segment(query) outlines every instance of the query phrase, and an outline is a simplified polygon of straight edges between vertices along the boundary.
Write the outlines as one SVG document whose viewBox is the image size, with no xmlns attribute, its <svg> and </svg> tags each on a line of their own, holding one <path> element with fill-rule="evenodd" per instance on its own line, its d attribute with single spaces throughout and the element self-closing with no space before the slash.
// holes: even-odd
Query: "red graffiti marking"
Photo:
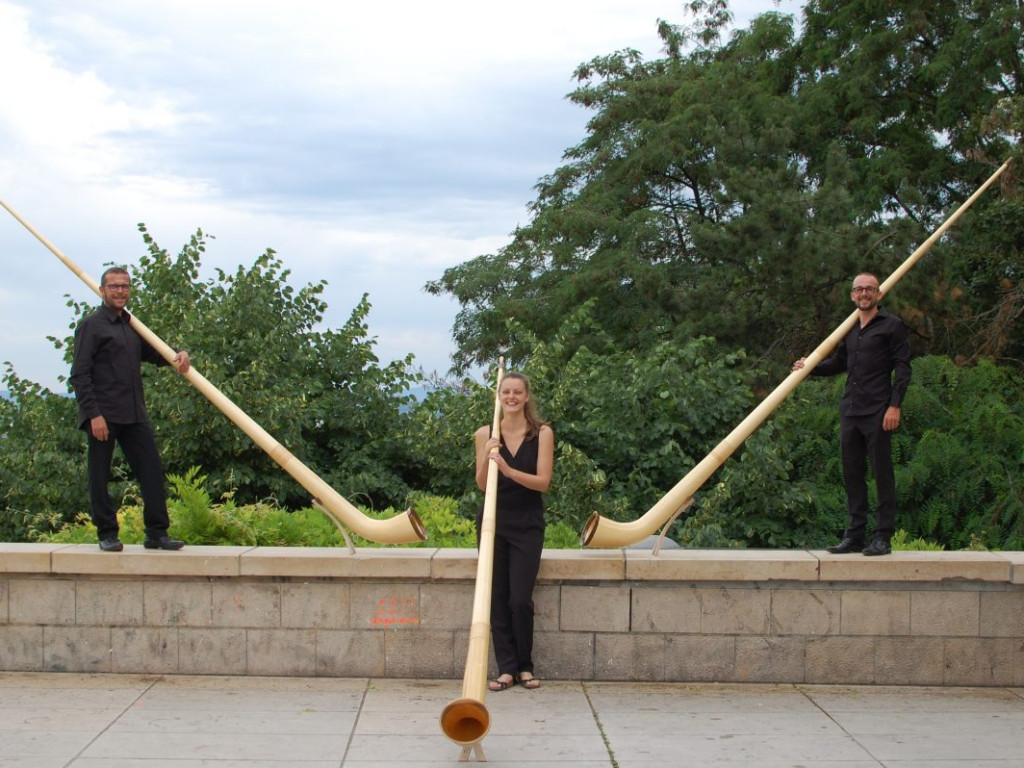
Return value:
<svg viewBox="0 0 1024 768">
<path fill-rule="evenodd" d="M 393 626 L 418 624 L 420 620 L 417 615 L 418 609 L 417 601 L 412 598 L 404 598 L 388 597 L 380 600 L 370 623 L 376 626 Z"/>
</svg>

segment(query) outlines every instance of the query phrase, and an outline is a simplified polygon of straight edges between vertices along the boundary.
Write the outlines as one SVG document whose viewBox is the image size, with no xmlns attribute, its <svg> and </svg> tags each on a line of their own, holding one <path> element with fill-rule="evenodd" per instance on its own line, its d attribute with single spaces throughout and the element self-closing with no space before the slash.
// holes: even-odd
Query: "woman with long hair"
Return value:
<svg viewBox="0 0 1024 768">
<path fill-rule="evenodd" d="M 500 438 L 491 436 L 491 426 L 481 427 L 475 434 L 476 456 L 476 481 L 479 488 L 485 491 L 489 460 L 499 469 L 496 511 L 491 609 L 492 639 L 499 675 L 487 685 L 490 691 L 501 691 L 517 683 L 527 689 L 538 689 L 541 681 L 535 676 L 532 656 L 534 615 L 533 592 L 540 564 L 545 528 L 543 494 L 551 484 L 554 456 L 554 432 L 539 416 L 531 396 L 529 379 L 521 373 L 511 371 L 503 377 L 498 395 L 501 407 Z M 482 514 L 482 507 L 477 519 L 478 537 Z"/>
</svg>

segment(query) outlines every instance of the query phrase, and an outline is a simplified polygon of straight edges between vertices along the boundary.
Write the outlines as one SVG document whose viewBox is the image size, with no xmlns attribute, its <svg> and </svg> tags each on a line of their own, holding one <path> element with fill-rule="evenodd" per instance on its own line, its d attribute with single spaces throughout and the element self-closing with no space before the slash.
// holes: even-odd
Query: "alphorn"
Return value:
<svg viewBox="0 0 1024 768">
<path fill-rule="evenodd" d="M 842 324 L 806 358 L 804 367 L 793 372 L 772 392 L 718 445 L 643 516 L 632 522 L 621 522 L 607 519 L 594 511 L 585 524 L 580 538 L 582 546 L 597 547 L 619 547 L 631 545 L 654 533 L 659 527 L 666 526 L 689 504 L 697 491 L 788 396 L 819 362 L 829 355 L 857 321 L 858 311 L 854 310 Z M 905 274 L 988 188 L 1009 167 L 1009 159 L 986 181 L 918 248 L 880 285 L 880 296 L 886 295 Z"/>
<path fill-rule="evenodd" d="M 314 504 L 328 515 L 338 527 L 346 526 L 367 540 L 389 544 L 412 543 L 427 539 L 425 528 L 413 509 L 385 520 L 371 519 L 345 499 L 279 443 L 194 368 L 190 368 L 183 376 L 313 496 Z M 101 296 L 98 284 L 0 198 L 0 205 L 7 211 L 97 294 Z M 166 360 L 172 364 L 176 352 L 132 314 L 131 327 Z"/>
<path fill-rule="evenodd" d="M 497 492 L 499 473 L 497 465 L 488 459 L 484 505 L 479 537 L 477 571 L 470 634 L 461 697 L 450 702 L 439 717 L 442 731 L 454 742 L 462 746 L 464 759 L 471 747 L 479 748 L 479 743 L 489 731 L 490 718 L 485 702 L 490 642 L 490 615 L 496 521 Z M 501 407 L 500 392 L 504 371 L 504 358 L 499 358 L 491 436 L 500 438 Z M 495 453 L 500 449 L 494 448 L 491 453 Z"/>
</svg>

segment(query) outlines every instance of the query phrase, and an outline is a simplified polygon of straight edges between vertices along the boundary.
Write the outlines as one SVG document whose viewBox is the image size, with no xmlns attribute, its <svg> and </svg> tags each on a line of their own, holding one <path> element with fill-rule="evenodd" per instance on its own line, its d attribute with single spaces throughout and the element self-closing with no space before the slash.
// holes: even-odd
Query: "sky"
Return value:
<svg viewBox="0 0 1024 768">
<path fill-rule="evenodd" d="M 365 292 L 370 298 L 369 333 L 381 364 L 413 354 L 415 365 L 426 372 L 447 373 L 454 348 L 450 333 L 459 306 L 452 298 L 427 295 L 423 286 L 451 267 L 505 246 L 516 227 L 527 223 L 537 181 L 560 166 L 564 152 L 584 139 L 590 113 L 567 101 L 577 65 L 629 47 L 651 60 L 663 56 L 657 21 L 687 22 L 683 0 L 524 0 L 503 4 L 466 0 L 366 3 L 319 0 L 0 0 L 0 198 L 96 282 L 108 263 L 133 264 L 146 252 L 136 225 L 142 221 L 162 248 L 175 255 L 198 228 L 212 236 L 203 261 L 202 280 L 250 264 L 269 247 L 276 251 L 296 288 L 326 279 L 324 328 L 340 328 Z M 87 285 L 0 207 L 0 375 L 9 362 L 17 376 L 64 393 L 67 366 L 48 338 L 71 334 L 69 299 L 99 302 Z M 768 10 L 799 15 L 797 0 L 731 0 L 735 27 Z M 202 349 L 192 349 L 193 366 L 203 373 Z"/>
</svg>

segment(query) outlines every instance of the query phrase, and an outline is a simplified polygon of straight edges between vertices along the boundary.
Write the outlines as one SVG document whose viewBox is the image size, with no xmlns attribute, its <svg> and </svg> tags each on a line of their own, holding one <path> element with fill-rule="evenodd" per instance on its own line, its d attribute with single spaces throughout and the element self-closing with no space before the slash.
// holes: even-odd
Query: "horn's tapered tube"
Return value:
<svg viewBox="0 0 1024 768">
<path fill-rule="evenodd" d="M 590 547 L 624 547 L 637 542 L 654 533 L 676 513 L 788 396 L 816 365 L 828 356 L 857 321 L 858 311 L 854 310 L 842 324 L 806 358 L 804 367 L 791 373 L 723 440 L 644 515 L 632 522 L 621 522 L 607 519 L 595 512 L 588 519 L 581 533 L 581 544 Z M 880 286 L 881 295 L 886 295 L 907 272 L 996 180 L 1010 164 L 1009 159 L 987 180 L 921 245 Z"/>
<path fill-rule="evenodd" d="M 490 643 L 490 614 L 496 520 L 497 493 L 499 470 L 493 461 L 488 460 L 483 514 L 480 528 L 477 570 L 469 641 L 461 697 L 449 703 L 440 716 L 441 729 L 452 741 L 465 747 L 479 742 L 489 730 L 490 718 L 485 702 Z M 501 408 L 500 393 L 503 375 L 504 359 L 499 357 L 493 420 L 491 433 L 492 437 L 500 437 Z"/>
<path fill-rule="evenodd" d="M 383 543 L 409 543 L 426 540 L 427 536 L 423 525 L 413 509 L 388 519 L 381 520 L 370 518 L 346 500 L 270 435 L 194 368 L 190 367 L 183 376 L 313 496 L 318 505 L 338 523 L 349 528 L 367 540 Z M 7 211 L 97 294 L 101 294 L 98 284 L 0 198 L 0 205 Z M 131 327 L 165 359 L 172 364 L 176 353 L 140 320 L 132 314 Z"/>
</svg>

